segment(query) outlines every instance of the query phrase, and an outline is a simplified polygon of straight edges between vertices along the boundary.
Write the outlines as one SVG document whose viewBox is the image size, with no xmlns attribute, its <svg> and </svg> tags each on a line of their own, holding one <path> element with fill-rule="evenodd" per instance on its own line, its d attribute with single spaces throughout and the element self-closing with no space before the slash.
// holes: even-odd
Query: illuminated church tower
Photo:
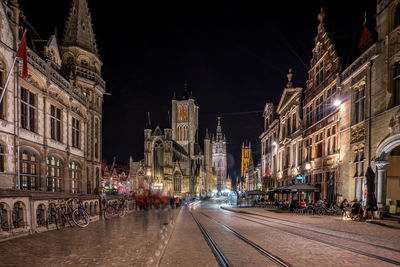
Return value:
<svg viewBox="0 0 400 267">
<path fill-rule="evenodd" d="M 241 174 L 242 178 L 244 181 L 244 190 L 247 191 L 256 190 L 255 177 L 254 167 L 251 149 L 251 143 L 246 141 L 246 145 L 244 142 L 242 145 L 241 169 Z"/>
<path fill-rule="evenodd" d="M 219 116 L 218 118 L 217 131 L 215 140 L 213 136 L 212 143 L 212 165 L 215 170 L 216 174 L 217 188 L 218 191 L 224 190 L 226 188 L 227 178 L 227 164 L 226 143 L 226 139 L 224 135 L 223 137 L 221 124 Z"/>
</svg>

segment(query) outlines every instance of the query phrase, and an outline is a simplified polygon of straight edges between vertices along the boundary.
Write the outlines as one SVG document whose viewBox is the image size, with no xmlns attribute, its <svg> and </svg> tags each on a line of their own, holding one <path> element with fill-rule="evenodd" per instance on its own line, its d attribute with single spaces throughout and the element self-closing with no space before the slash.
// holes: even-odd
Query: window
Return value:
<svg viewBox="0 0 400 267">
<path fill-rule="evenodd" d="M 72 161 L 71 163 L 70 161 L 69 167 L 71 183 L 71 193 L 80 193 L 81 185 L 81 179 L 80 166 L 78 162 Z"/>
<path fill-rule="evenodd" d="M 365 102 L 365 83 L 363 83 L 360 87 L 355 90 L 355 109 L 354 107 L 355 115 L 355 123 L 358 123 L 364 121 L 365 117 L 365 108 L 364 110 Z"/>
<path fill-rule="evenodd" d="M 355 173 L 354 174 L 356 190 L 356 199 L 361 201 L 363 189 L 363 179 L 364 175 L 363 171 L 364 167 L 364 154 L 362 149 L 357 149 L 355 152 L 354 169 Z"/>
<path fill-rule="evenodd" d="M 5 170 L 5 151 L 4 146 L 0 144 L 0 172 L 4 172 Z"/>
<path fill-rule="evenodd" d="M 79 120 L 72 118 L 72 129 L 71 127 L 72 133 L 72 146 L 76 148 L 79 148 L 80 142 L 79 143 L 80 130 Z"/>
<path fill-rule="evenodd" d="M 296 122 L 296 114 L 293 114 L 292 117 L 292 132 L 296 132 L 297 128 L 296 130 L 297 127 Z"/>
<path fill-rule="evenodd" d="M 0 62 L 0 97 L 4 88 L 6 80 L 6 72 L 3 63 Z M 4 106 L 6 96 L 6 92 L 5 91 L 3 98 L 0 103 L 0 119 L 5 119 L 5 109 L 4 111 L 5 104 Z"/>
<path fill-rule="evenodd" d="M 322 61 L 316 66 L 315 71 L 315 85 L 317 86 L 323 82 L 324 78 L 324 70 L 323 61 Z"/>
<path fill-rule="evenodd" d="M 291 126 L 292 126 L 291 123 L 291 119 L 290 114 L 287 119 L 287 136 L 288 136 L 292 133 Z"/>
<path fill-rule="evenodd" d="M 322 119 L 324 115 L 324 105 L 323 100 L 324 102 L 324 96 L 322 95 L 316 100 L 315 104 L 316 110 L 315 108 L 315 113 L 316 121 L 318 121 Z"/>
<path fill-rule="evenodd" d="M 334 103 L 334 101 L 336 97 L 336 86 L 334 86 L 330 88 L 327 90 L 326 104 L 327 106 L 326 114 L 330 114 L 335 108 Z"/>
<path fill-rule="evenodd" d="M 35 94 L 26 89 L 21 87 L 21 127 L 23 128 L 34 132 L 35 130 L 35 115 L 37 107 L 36 106 Z"/>
<path fill-rule="evenodd" d="M 182 121 L 182 108 L 180 105 L 178 108 L 178 121 Z"/>
<path fill-rule="evenodd" d="M 71 56 L 70 55 L 67 59 L 67 64 L 69 65 L 73 65 L 74 63 L 74 58 Z"/>
<path fill-rule="evenodd" d="M 315 136 L 315 153 L 314 151 L 315 158 L 323 157 L 322 156 L 323 133 L 322 132 L 316 135 Z"/>
<path fill-rule="evenodd" d="M 34 153 L 30 151 L 26 150 L 25 150 L 21 152 L 21 180 L 20 189 L 27 190 L 38 190 L 39 186 L 39 177 L 38 173 L 39 161 L 39 157 Z"/>
<path fill-rule="evenodd" d="M 302 163 L 302 142 L 299 142 L 298 145 L 298 155 L 297 153 L 298 159 L 298 165 L 299 167 Z"/>
<path fill-rule="evenodd" d="M 307 107 L 306 108 L 306 127 L 310 127 L 313 123 L 313 111 L 312 104 Z"/>
<path fill-rule="evenodd" d="M 184 128 L 184 140 L 188 140 L 188 128 L 186 125 Z"/>
<path fill-rule="evenodd" d="M 335 125 L 330 128 L 327 129 L 326 134 L 326 151 L 327 155 L 330 155 L 336 152 L 336 144 L 337 136 L 336 125 Z"/>
<path fill-rule="evenodd" d="M 50 116 L 51 128 L 51 138 L 57 141 L 61 142 L 61 133 L 62 135 L 61 128 L 61 110 L 52 105 L 51 106 L 51 112 Z"/>
<path fill-rule="evenodd" d="M 183 110 L 183 120 L 186 120 L 184 121 L 188 120 L 188 108 L 186 105 Z"/>
<path fill-rule="evenodd" d="M 84 68 L 88 69 L 89 67 L 89 65 L 87 61 L 83 59 L 81 62 L 81 67 Z"/>
<path fill-rule="evenodd" d="M 288 168 L 290 161 L 290 147 L 286 147 L 285 154 L 285 164 L 284 168 Z"/>
<path fill-rule="evenodd" d="M 97 119 L 95 119 L 95 123 L 94 127 L 95 127 L 94 129 L 95 133 L 94 146 L 95 158 L 98 158 L 99 156 L 99 124 Z"/>
<path fill-rule="evenodd" d="M 395 9 L 394 24 L 394 28 L 398 27 L 400 24 L 400 5 L 398 5 Z"/>
<path fill-rule="evenodd" d="M 309 138 L 305 141 L 306 153 L 306 155 L 305 160 L 308 161 L 312 160 L 312 139 L 311 137 Z"/>
<path fill-rule="evenodd" d="M 295 143 L 292 147 L 292 166 L 296 166 L 296 145 Z"/>
<path fill-rule="evenodd" d="M 60 159 L 56 157 L 52 156 L 49 156 L 46 161 L 47 165 L 47 191 L 56 192 L 61 192 L 61 186 L 62 180 L 61 182 L 62 172 L 62 163 Z"/>
</svg>

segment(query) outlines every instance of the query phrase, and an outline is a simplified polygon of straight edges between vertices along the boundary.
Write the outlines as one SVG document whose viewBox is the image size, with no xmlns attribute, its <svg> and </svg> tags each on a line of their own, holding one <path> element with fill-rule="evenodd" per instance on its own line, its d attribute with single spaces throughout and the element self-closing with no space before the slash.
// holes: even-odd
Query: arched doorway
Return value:
<svg viewBox="0 0 400 267">
<path fill-rule="evenodd" d="M 376 197 L 379 209 L 381 209 L 385 206 L 387 207 L 387 211 L 394 213 L 396 212 L 396 206 L 400 206 L 400 135 L 396 135 L 391 137 L 390 137 L 378 147 L 376 161 L 374 162 L 376 174 L 375 173 L 376 189 Z"/>
</svg>

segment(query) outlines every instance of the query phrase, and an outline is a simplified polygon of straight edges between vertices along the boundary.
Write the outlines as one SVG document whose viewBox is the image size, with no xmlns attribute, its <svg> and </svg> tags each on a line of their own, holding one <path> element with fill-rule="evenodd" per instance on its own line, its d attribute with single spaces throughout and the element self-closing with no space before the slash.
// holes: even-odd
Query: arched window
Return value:
<svg viewBox="0 0 400 267">
<path fill-rule="evenodd" d="M 71 193 L 79 193 L 81 188 L 81 170 L 79 162 L 71 161 L 69 165 L 70 176 L 71 182 Z"/>
<path fill-rule="evenodd" d="M 184 108 L 184 116 L 183 120 L 185 120 L 185 122 L 188 118 L 188 108 L 186 105 Z"/>
<path fill-rule="evenodd" d="M 10 210 L 8 205 L 5 203 L 0 203 L 0 228 L 3 230 L 8 230 L 9 228 L 9 210 Z"/>
<path fill-rule="evenodd" d="M 176 192 L 180 192 L 181 190 L 181 173 L 180 175 L 177 171 L 177 173 L 175 173 L 174 178 L 174 191 Z"/>
<path fill-rule="evenodd" d="M 5 150 L 3 145 L 1 143 L 0 146 L 0 172 L 4 172 L 5 170 Z"/>
<path fill-rule="evenodd" d="M 188 128 L 186 125 L 184 128 L 184 140 L 188 140 Z"/>
<path fill-rule="evenodd" d="M 24 204 L 21 202 L 16 202 L 14 205 L 12 213 L 13 224 L 14 228 L 21 228 L 25 226 L 24 219 Z"/>
<path fill-rule="evenodd" d="M 182 108 L 180 105 L 178 108 L 178 121 L 182 121 Z"/>
<path fill-rule="evenodd" d="M 62 186 L 62 161 L 57 157 L 53 156 L 49 156 L 46 161 L 47 165 L 47 191 L 56 192 L 61 192 Z"/>
<path fill-rule="evenodd" d="M 159 140 L 158 139 L 154 145 L 154 151 L 153 156 L 154 156 L 153 160 L 154 164 L 154 177 L 159 178 L 163 178 L 164 172 L 164 147 L 162 141 Z"/>
<path fill-rule="evenodd" d="M 178 141 L 182 140 L 182 129 L 179 125 L 178 130 Z"/>
<path fill-rule="evenodd" d="M 44 226 L 46 225 L 45 206 L 43 204 L 41 204 L 37 207 L 36 214 L 37 227 Z"/>
<path fill-rule="evenodd" d="M 37 190 L 39 187 L 39 177 L 38 173 L 39 157 L 33 152 L 29 150 L 23 150 L 21 153 L 21 180 L 20 189 L 27 190 Z"/>
</svg>

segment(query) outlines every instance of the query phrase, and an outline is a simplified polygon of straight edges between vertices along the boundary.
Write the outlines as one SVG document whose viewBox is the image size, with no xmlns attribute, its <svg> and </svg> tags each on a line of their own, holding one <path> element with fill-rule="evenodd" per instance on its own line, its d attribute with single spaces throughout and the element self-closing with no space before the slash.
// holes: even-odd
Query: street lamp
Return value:
<svg viewBox="0 0 400 267">
<path fill-rule="evenodd" d="M 339 107 L 342 103 L 340 100 L 336 99 L 333 104 L 334 106 Z"/>
<path fill-rule="evenodd" d="M 307 169 L 305 170 L 310 170 L 311 168 L 311 164 L 310 163 L 306 163 L 305 168 Z"/>
</svg>

